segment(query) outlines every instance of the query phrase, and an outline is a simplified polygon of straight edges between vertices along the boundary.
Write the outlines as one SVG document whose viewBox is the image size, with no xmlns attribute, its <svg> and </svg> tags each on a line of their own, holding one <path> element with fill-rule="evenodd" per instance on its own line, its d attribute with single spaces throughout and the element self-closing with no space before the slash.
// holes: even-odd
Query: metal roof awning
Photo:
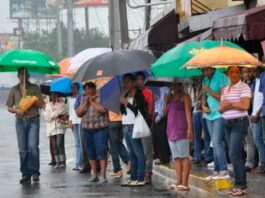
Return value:
<svg viewBox="0 0 265 198">
<path fill-rule="evenodd" d="M 130 42 L 129 49 L 132 49 L 145 50 L 153 48 L 155 46 L 160 46 L 173 45 L 176 43 L 177 37 L 177 16 L 174 10 L 173 10 L 156 23 L 149 28 L 151 29 L 149 29 L 140 36 L 134 40 Z"/>
<path fill-rule="evenodd" d="M 77 7 L 90 7 L 99 6 L 103 6 L 108 5 L 108 0 L 80 0 L 82 1 L 78 1 L 74 3 L 74 6 Z"/>
<path fill-rule="evenodd" d="M 261 40 L 265 39 L 265 6 L 260 6 L 262 7 L 258 7 L 254 8 L 232 15 L 221 18 L 214 21 L 213 29 L 213 33 L 214 39 L 219 39 L 232 40 L 239 39 L 241 35 L 242 36 L 243 36 L 245 40 Z"/>
</svg>

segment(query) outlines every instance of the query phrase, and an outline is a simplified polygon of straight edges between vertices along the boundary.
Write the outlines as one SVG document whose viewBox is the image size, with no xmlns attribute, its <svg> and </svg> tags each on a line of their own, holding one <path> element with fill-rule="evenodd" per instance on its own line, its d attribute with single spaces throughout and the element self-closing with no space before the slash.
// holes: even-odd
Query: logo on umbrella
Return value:
<svg viewBox="0 0 265 198">
<path fill-rule="evenodd" d="M 195 56 L 196 55 L 202 52 L 207 51 L 207 49 L 203 48 L 198 48 L 200 49 L 194 48 L 190 50 L 189 53 Z"/>
</svg>

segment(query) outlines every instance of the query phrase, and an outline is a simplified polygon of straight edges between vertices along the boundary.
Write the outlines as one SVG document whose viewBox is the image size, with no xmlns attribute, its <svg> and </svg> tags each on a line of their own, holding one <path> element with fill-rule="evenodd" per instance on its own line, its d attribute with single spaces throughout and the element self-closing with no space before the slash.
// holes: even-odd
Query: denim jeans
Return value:
<svg viewBox="0 0 265 198">
<path fill-rule="evenodd" d="M 141 138 L 142 144 L 143 144 L 144 152 L 146 159 L 146 165 L 145 172 L 146 174 L 150 174 L 152 173 L 153 165 L 153 147 L 152 136 L 147 136 L 149 137 L 145 137 Z"/>
<path fill-rule="evenodd" d="M 235 182 L 235 187 L 237 188 L 244 189 L 247 187 L 246 176 L 245 166 L 244 151 L 244 140 L 247 134 L 248 130 L 249 121 L 246 116 L 246 119 L 238 122 L 225 121 L 225 129 L 229 147 L 229 155 L 233 166 Z"/>
<path fill-rule="evenodd" d="M 254 142 L 257 148 L 259 156 L 259 163 L 261 166 L 265 166 L 265 147 L 263 133 L 265 129 L 265 117 L 264 117 L 261 119 L 256 123 L 251 123 L 252 130 L 253 132 L 253 136 Z"/>
<path fill-rule="evenodd" d="M 88 160 L 107 160 L 108 144 L 109 133 L 108 128 L 89 129 L 83 128 L 83 133 L 85 144 L 86 151 Z"/>
<path fill-rule="evenodd" d="M 253 127 L 250 125 L 248 128 L 248 132 L 245 139 L 246 143 L 246 152 L 247 156 L 246 158 L 246 162 L 245 166 L 249 167 L 250 168 L 255 168 L 257 164 L 257 149 L 255 144 L 254 141 Z"/>
<path fill-rule="evenodd" d="M 114 172 L 117 172 L 121 170 L 120 159 L 126 164 L 128 164 L 129 160 L 129 155 L 127 150 L 124 144 L 123 143 L 123 136 L 124 138 L 122 122 L 111 122 L 109 126 L 109 138 L 110 150 L 112 158 L 113 168 L 114 168 Z"/>
<path fill-rule="evenodd" d="M 40 175 L 40 163 L 39 142 L 39 136 L 40 122 L 39 117 L 27 120 L 20 119 L 16 119 L 16 129 L 18 146 L 19 150 L 20 162 L 20 170 L 22 174 L 22 176 L 25 176 Z"/>
<path fill-rule="evenodd" d="M 76 154 L 76 159 L 75 163 L 76 167 L 78 167 L 82 166 L 83 163 L 82 156 L 81 142 L 80 137 L 81 133 L 80 132 L 80 124 L 73 124 L 73 132 L 75 140 Z"/>
<path fill-rule="evenodd" d="M 129 151 L 129 155 L 131 164 L 130 179 L 133 180 L 143 181 L 144 180 L 145 172 L 146 161 L 145 157 L 142 143 L 140 138 L 138 139 L 136 139 L 132 138 L 133 126 L 134 125 L 123 125 L 123 129 L 127 146 Z"/>
<path fill-rule="evenodd" d="M 207 120 L 207 126 L 211 137 L 211 141 L 213 146 L 214 160 L 214 171 L 218 172 L 227 170 L 227 161 L 224 146 L 223 142 L 225 138 L 224 125 L 224 119 L 222 118 L 217 118 L 219 119 L 211 120 Z"/>
<path fill-rule="evenodd" d="M 213 152 L 211 147 L 210 146 L 211 139 L 210 136 L 207 126 L 206 121 L 202 116 L 202 112 L 194 112 L 192 116 L 192 118 L 194 129 L 194 160 L 199 161 L 201 161 L 201 156 L 202 148 L 201 144 L 202 128 L 204 131 L 204 142 L 205 160 L 208 161 L 212 161 L 213 159 Z"/>
</svg>

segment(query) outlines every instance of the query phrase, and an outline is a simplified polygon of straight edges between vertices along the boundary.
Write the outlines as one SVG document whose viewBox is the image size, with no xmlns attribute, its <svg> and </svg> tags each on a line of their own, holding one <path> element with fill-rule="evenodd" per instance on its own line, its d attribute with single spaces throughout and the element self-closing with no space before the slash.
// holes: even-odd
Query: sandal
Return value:
<svg viewBox="0 0 265 198">
<path fill-rule="evenodd" d="M 236 192 L 237 192 L 237 189 L 235 188 L 232 189 L 227 191 L 223 191 L 222 194 L 225 195 L 231 195 Z"/>
<path fill-rule="evenodd" d="M 178 186 L 176 184 L 172 184 L 166 188 L 171 191 L 172 191 L 176 190 Z"/>
<path fill-rule="evenodd" d="M 235 192 L 230 195 L 234 196 L 238 196 L 236 197 L 241 196 L 242 196 L 246 194 L 246 190 L 240 189 L 236 189 L 236 192 Z"/>
<path fill-rule="evenodd" d="M 259 166 L 256 168 L 251 170 L 251 173 L 254 174 L 261 174 L 265 173 L 265 167 L 261 166 Z"/>
<path fill-rule="evenodd" d="M 188 186 L 180 185 L 176 187 L 178 188 L 176 189 L 183 191 L 190 191 L 190 187 Z"/>
</svg>

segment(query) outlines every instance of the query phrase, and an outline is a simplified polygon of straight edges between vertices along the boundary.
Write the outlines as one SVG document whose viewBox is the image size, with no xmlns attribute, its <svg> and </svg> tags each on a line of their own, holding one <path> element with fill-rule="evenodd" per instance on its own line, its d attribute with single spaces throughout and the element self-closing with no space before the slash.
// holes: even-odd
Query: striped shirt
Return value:
<svg viewBox="0 0 265 198">
<path fill-rule="evenodd" d="M 221 97 L 221 101 L 226 100 L 232 103 L 236 103 L 240 102 L 241 98 L 247 97 L 251 98 L 251 91 L 249 86 L 245 83 L 241 81 L 238 82 L 238 83 L 233 86 L 230 87 L 230 86 L 225 87 Z M 246 111 L 231 109 L 232 110 L 225 111 L 223 114 L 223 118 L 227 120 L 232 119 L 248 116 L 248 112 Z"/>
</svg>

